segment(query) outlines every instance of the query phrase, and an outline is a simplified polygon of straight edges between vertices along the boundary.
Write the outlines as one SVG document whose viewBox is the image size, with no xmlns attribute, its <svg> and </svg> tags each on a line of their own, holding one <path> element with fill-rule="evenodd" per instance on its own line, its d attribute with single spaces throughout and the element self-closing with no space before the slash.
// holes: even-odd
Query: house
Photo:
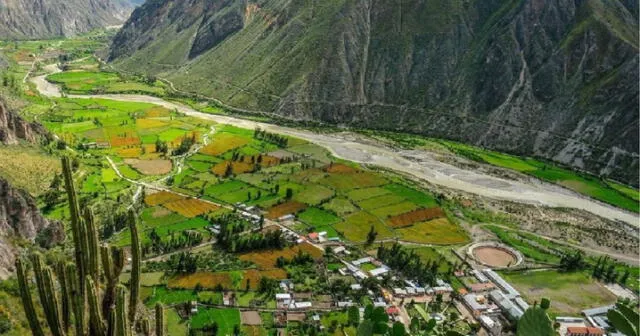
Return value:
<svg viewBox="0 0 640 336">
<path fill-rule="evenodd" d="M 325 242 L 327 239 L 327 232 L 325 231 L 323 231 L 318 233 L 318 241 L 321 242 Z"/>
<path fill-rule="evenodd" d="M 338 254 L 343 253 L 347 250 L 346 249 L 344 246 L 336 246 L 338 247 L 334 247 L 332 250 L 334 254 Z"/>
<path fill-rule="evenodd" d="M 595 327 L 568 327 L 567 330 L 566 336 L 601 336 L 605 335 L 605 331 L 603 329 Z"/>
<path fill-rule="evenodd" d="M 317 232 L 313 232 L 308 234 L 308 238 L 313 241 L 316 241 L 317 242 L 319 238 L 319 234 Z"/>
<path fill-rule="evenodd" d="M 369 271 L 369 274 L 374 277 L 376 277 L 389 272 L 389 268 L 385 266 L 381 266 L 383 267 L 376 268 L 372 270 Z"/>
<path fill-rule="evenodd" d="M 282 222 L 294 220 L 295 219 L 295 215 L 291 214 L 287 214 L 289 215 L 285 215 L 278 218 L 278 221 Z"/>
<path fill-rule="evenodd" d="M 480 271 L 476 270 L 472 270 L 470 273 L 481 283 L 485 283 L 489 282 L 489 279 L 483 274 Z"/>
<path fill-rule="evenodd" d="M 403 297 L 407 296 L 407 291 L 405 289 L 399 288 L 394 288 L 393 291 L 395 296 L 399 297 Z"/>
<path fill-rule="evenodd" d="M 390 306 L 392 307 L 388 307 L 386 310 L 387 315 L 398 315 L 399 313 L 399 309 L 395 306 Z"/>
<path fill-rule="evenodd" d="M 520 296 L 519 292 L 508 283 L 499 275 L 494 271 L 490 269 L 486 269 L 482 271 L 494 284 L 502 290 L 505 296 L 510 300 Z"/>
<path fill-rule="evenodd" d="M 483 327 L 492 335 L 497 336 L 502 335 L 502 326 L 499 321 L 495 320 L 490 317 L 486 315 L 480 315 L 478 319 Z"/>
<path fill-rule="evenodd" d="M 370 257 L 366 257 L 362 258 L 352 261 L 352 264 L 356 266 L 360 266 L 359 265 L 371 262 L 373 259 Z"/>
<path fill-rule="evenodd" d="M 495 302 L 508 317 L 514 320 L 518 320 L 523 314 L 524 316 L 524 311 L 517 305 L 505 294 L 499 290 L 495 290 L 490 293 L 491 299 Z"/>
<path fill-rule="evenodd" d="M 192 314 L 196 314 L 198 311 L 198 305 L 197 301 L 191 301 L 190 304 L 191 307 L 190 312 Z"/>
<path fill-rule="evenodd" d="M 468 294 L 463 297 L 463 303 L 467 306 L 474 316 L 478 316 L 489 309 L 490 307 L 485 296 L 480 295 L 472 294 Z"/>
<path fill-rule="evenodd" d="M 289 306 L 292 300 L 291 295 L 292 294 L 286 293 L 279 293 L 277 294 L 276 295 L 276 299 L 277 307 L 280 308 L 285 308 Z"/>
<path fill-rule="evenodd" d="M 356 305 L 351 301 L 341 301 L 337 303 L 337 305 L 339 308 L 343 308 L 350 307 Z"/>
<path fill-rule="evenodd" d="M 478 283 L 470 284 L 466 287 L 472 292 L 482 292 L 491 290 L 495 289 L 495 285 L 493 283 L 487 282 L 489 283 Z"/>
<path fill-rule="evenodd" d="M 351 287 L 351 289 L 357 291 L 362 289 L 362 286 L 359 284 L 353 284 L 349 287 Z"/>
<path fill-rule="evenodd" d="M 308 302 L 296 302 L 293 304 L 293 308 L 298 309 L 308 309 L 312 307 L 312 303 L 307 301 Z"/>
</svg>

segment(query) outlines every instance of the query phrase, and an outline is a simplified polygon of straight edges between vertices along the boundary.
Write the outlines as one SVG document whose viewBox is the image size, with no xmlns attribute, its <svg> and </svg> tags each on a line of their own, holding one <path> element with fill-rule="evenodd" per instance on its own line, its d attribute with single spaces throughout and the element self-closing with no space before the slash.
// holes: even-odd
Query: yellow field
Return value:
<svg viewBox="0 0 640 336">
<path fill-rule="evenodd" d="M 168 123 L 164 121 L 156 119 L 136 119 L 136 127 L 141 129 L 158 128 L 163 127 L 168 125 Z"/>
<path fill-rule="evenodd" d="M 140 157 L 142 153 L 142 149 L 139 147 L 133 147 L 131 148 L 123 148 L 118 150 L 118 156 L 122 157 L 123 158 L 136 158 Z"/>
<path fill-rule="evenodd" d="M 409 227 L 398 229 L 395 231 L 400 235 L 400 239 L 409 242 L 428 244 L 434 244 L 447 245 L 464 243 L 468 241 L 468 237 L 464 230 L 458 226 L 452 223 L 446 218 L 441 218 L 416 224 Z"/>
<path fill-rule="evenodd" d="M 216 156 L 226 152 L 233 149 L 241 147 L 247 144 L 250 140 L 244 137 L 238 136 L 233 134 L 225 133 L 220 133 L 214 137 L 212 142 L 201 150 L 201 153 L 209 155 Z"/>
<path fill-rule="evenodd" d="M 159 106 L 155 106 L 151 108 L 150 108 L 145 111 L 145 117 L 149 118 L 166 117 L 170 115 L 171 111 L 163 107 Z"/>
<path fill-rule="evenodd" d="M 226 289 L 239 289 L 244 287 L 248 279 L 251 289 L 255 290 L 258 286 L 261 278 L 264 277 L 281 280 L 287 278 L 287 272 L 281 269 L 275 269 L 262 271 L 251 269 L 250 270 L 231 272 L 197 272 L 193 274 L 176 276 L 168 280 L 168 288 L 192 289 L 199 285 L 203 288 L 208 289 L 214 289 L 219 285 Z"/>
<path fill-rule="evenodd" d="M 249 163 L 241 162 L 234 161 L 234 162 L 225 161 L 215 165 L 211 169 L 213 173 L 219 176 L 223 176 L 225 174 L 228 165 L 231 165 L 233 174 L 237 175 L 240 174 L 253 171 L 254 165 Z"/>
<path fill-rule="evenodd" d="M 163 206 L 186 217 L 191 218 L 219 209 L 219 207 L 213 204 L 205 202 L 195 199 L 183 199 L 171 202 L 165 203 L 164 202 Z"/>
<path fill-rule="evenodd" d="M 184 197 L 177 194 L 164 191 L 161 191 L 156 193 L 150 194 L 145 197 L 145 203 L 150 206 L 160 205 L 165 203 L 183 199 Z"/>
</svg>

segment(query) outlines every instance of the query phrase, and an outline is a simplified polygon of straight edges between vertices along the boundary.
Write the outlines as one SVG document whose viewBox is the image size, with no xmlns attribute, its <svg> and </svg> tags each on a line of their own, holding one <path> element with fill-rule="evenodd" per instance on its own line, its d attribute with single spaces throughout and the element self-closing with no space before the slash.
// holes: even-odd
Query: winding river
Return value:
<svg viewBox="0 0 640 336">
<path fill-rule="evenodd" d="M 226 116 L 203 113 L 181 104 L 167 101 L 157 97 L 142 95 L 106 94 L 104 95 L 68 95 L 69 98 L 89 99 L 93 98 L 108 99 L 127 102 L 140 102 L 156 104 L 194 117 L 251 129 L 258 127 L 270 131 L 301 138 L 328 149 L 335 157 L 360 163 L 374 165 L 405 173 L 439 186 L 463 191 L 491 198 L 545 206 L 581 209 L 605 218 L 622 221 L 635 226 L 639 226 L 639 215 L 605 204 L 549 183 L 537 181 L 532 182 L 514 181 L 492 176 L 475 171 L 461 168 L 436 160 L 429 152 L 421 150 L 398 150 L 349 133 L 319 133 L 271 124 L 258 122 Z M 46 75 L 29 78 L 43 95 L 51 97 L 61 97 L 60 88 L 46 80 Z M 49 65 L 44 68 L 49 74 L 61 71 L 56 65 Z"/>
</svg>

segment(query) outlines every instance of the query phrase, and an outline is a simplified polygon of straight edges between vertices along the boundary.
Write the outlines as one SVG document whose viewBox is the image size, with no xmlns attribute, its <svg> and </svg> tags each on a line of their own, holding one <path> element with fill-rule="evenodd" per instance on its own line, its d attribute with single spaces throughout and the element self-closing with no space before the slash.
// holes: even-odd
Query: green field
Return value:
<svg viewBox="0 0 640 336">
<path fill-rule="evenodd" d="M 555 316 L 570 316 L 579 315 L 581 310 L 611 304 L 616 302 L 616 297 L 599 283 L 592 279 L 590 275 L 581 272 L 571 273 L 566 273 L 554 271 L 530 271 L 532 272 L 512 273 L 502 273 L 503 277 L 520 292 L 528 303 L 533 304 L 535 300 L 539 303 L 542 298 L 549 298 L 551 301 L 550 313 Z"/>
<path fill-rule="evenodd" d="M 64 91 L 74 94 L 105 93 L 138 93 L 156 95 L 163 95 L 166 93 L 162 83 L 158 82 L 151 85 L 137 81 L 133 78 L 127 79 L 116 73 L 111 72 L 107 72 L 79 70 L 74 70 L 54 74 L 47 76 L 47 80 L 51 82 L 61 84 Z"/>
<path fill-rule="evenodd" d="M 331 225 L 335 224 L 340 221 L 340 218 L 329 212 L 316 208 L 309 208 L 299 214 L 298 215 L 298 219 L 307 224 L 312 226 Z"/>
<path fill-rule="evenodd" d="M 201 329 L 212 325 L 215 323 L 218 327 L 218 335 L 233 335 L 234 327 L 241 324 L 239 311 L 236 309 L 224 309 L 204 308 L 200 308 L 198 312 L 191 318 L 191 327 L 195 329 Z"/>
</svg>

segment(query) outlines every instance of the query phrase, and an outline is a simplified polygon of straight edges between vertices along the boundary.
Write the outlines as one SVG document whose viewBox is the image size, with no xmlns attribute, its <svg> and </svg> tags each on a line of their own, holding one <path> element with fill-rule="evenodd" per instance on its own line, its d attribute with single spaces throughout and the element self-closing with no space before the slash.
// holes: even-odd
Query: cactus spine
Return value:
<svg viewBox="0 0 640 336">
<path fill-rule="evenodd" d="M 128 217 L 132 242 L 131 247 L 131 254 L 132 258 L 131 273 L 130 285 L 129 320 L 132 326 L 135 324 L 136 311 L 139 299 L 140 277 L 140 252 L 140 245 L 137 228 L 137 222 L 134 210 L 129 210 Z"/>
<path fill-rule="evenodd" d="M 17 258 L 15 263 L 20 292 L 25 313 L 31 329 L 33 336 L 44 336 L 44 334 L 37 316 L 36 314 L 28 284 L 26 277 L 26 273 L 21 259 Z"/>
<path fill-rule="evenodd" d="M 116 288 L 120 274 L 124 265 L 124 254 L 121 249 L 115 247 L 101 246 L 101 254 L 104 274 L 106 281 L 106 285 L 102 303 L 103 315 L 108 317 L 111 312 L 111 308 L 115 302 Z"/>
<path fill-rule="evenodd" d="M 98 295 L 97 286 L 91 277 L 87 276 L 86 284 L 86 288 L 89 308 L 89 318 L 90 324 L 92 331 L 92 335 L 99 336 L 104 336 L 106 327 L 103 320 L 101 312 L 101 308 L 98 302 Z"/>
<path fill-rule="evenodd" d="M 162 304 L 158 302 L 155 307 L 156 328 L 156 336 L 163 336 L 165 335 L 164 330 L 164 308 Z"/>
<path fill-rule="evenodd" d="M 115 336 L 129 336 L 130 327 L 127 320 L 126 297 L 126 290 L 124 286 L 118 285 L 116 288 L 115 328 Z"/>
</svg>

